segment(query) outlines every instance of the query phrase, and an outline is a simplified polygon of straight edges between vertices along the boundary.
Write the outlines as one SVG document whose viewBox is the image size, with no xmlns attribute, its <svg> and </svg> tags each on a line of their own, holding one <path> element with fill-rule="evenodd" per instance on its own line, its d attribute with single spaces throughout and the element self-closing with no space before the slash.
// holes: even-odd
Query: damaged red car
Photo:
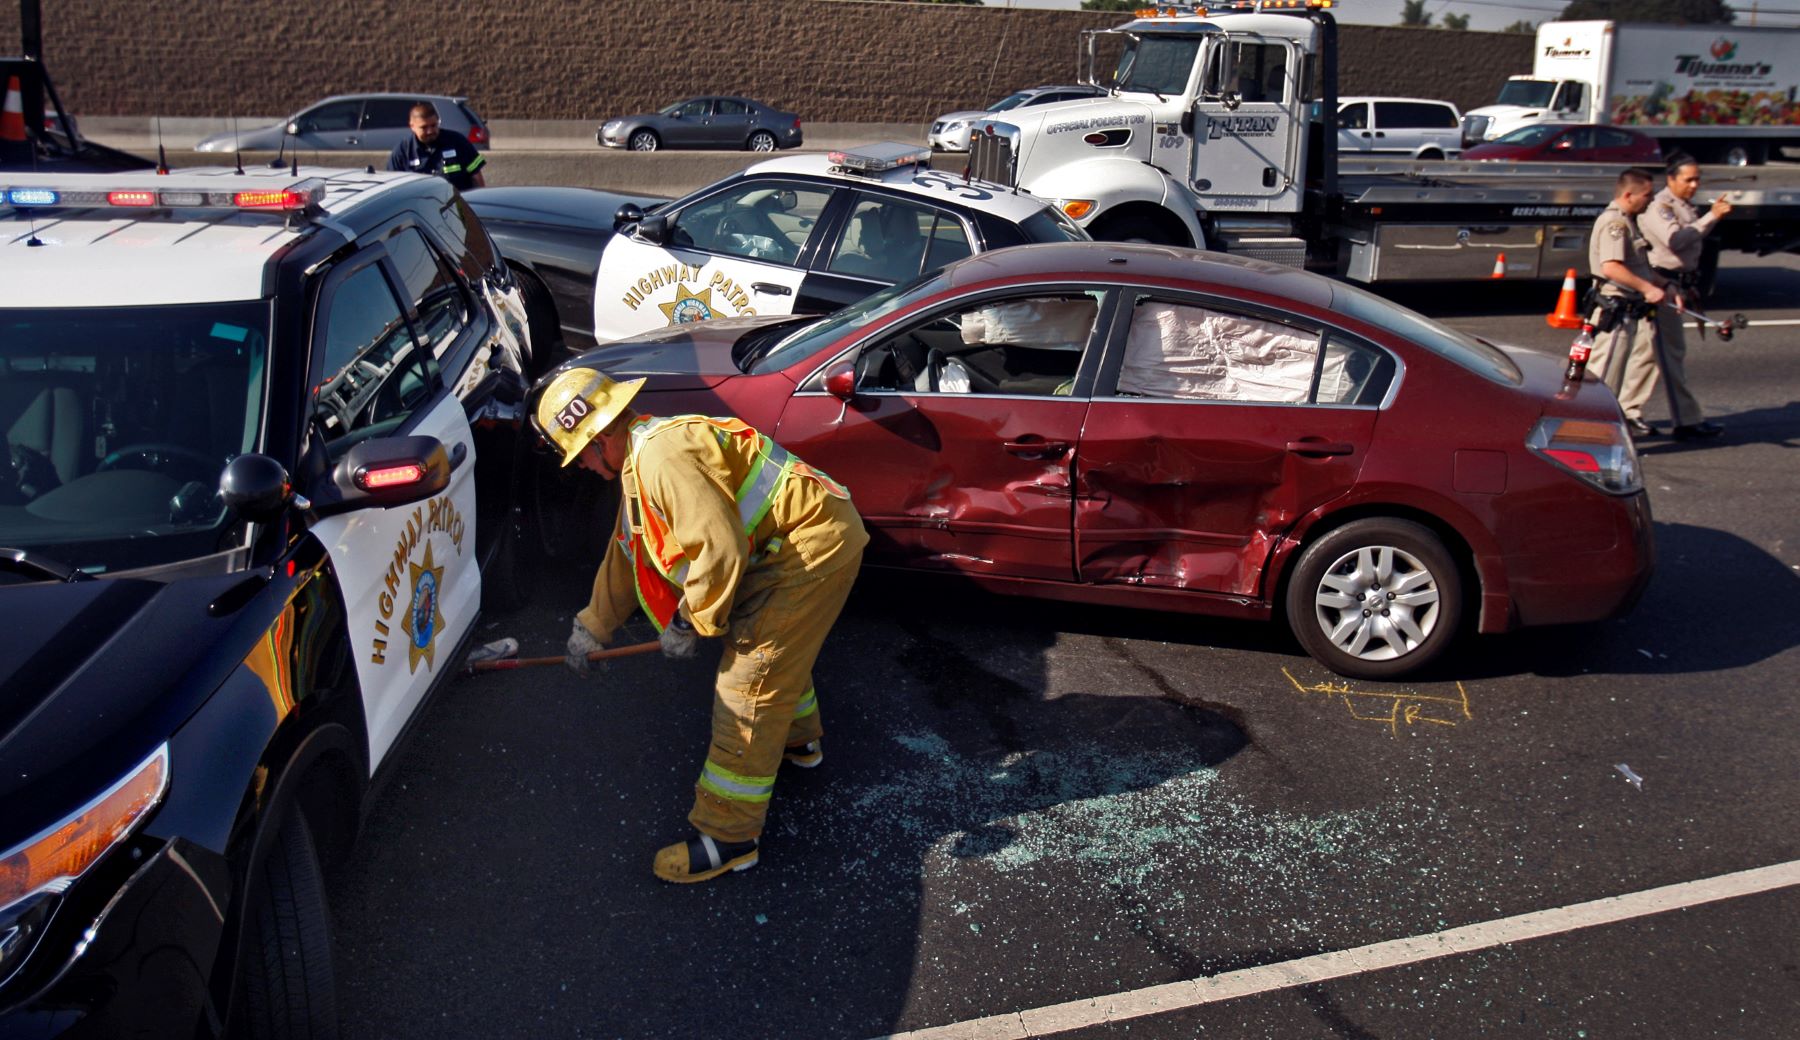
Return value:
<svg viewBox="0 0 1800 1040">
<path fill-rule="evenodd" d="M 636 403 L 641 412 L 738 415 L 847 485 L 872 534 L 869 564 L 946 572 L 996 591 L 1075 601 L 1248 618 L 1282 616 L 1315 659 L 1347 677 L 1394 678 L 1438 662 L 1463 630 L 1602 620 L 1630 610 L 1652 573 L 1651 516 L 1633 446 L 1611 393 L 1595 380 L 1565 386 L 1562 359 L 1479 341 L 1351 286 L 1264 262 L 1161 246 L 1077 243 L 1018 247 L 977 255 L 823 318 L 762 317 L 685 324 L 601 347 L 568 363 L 649 380 Z"/>
</svg>

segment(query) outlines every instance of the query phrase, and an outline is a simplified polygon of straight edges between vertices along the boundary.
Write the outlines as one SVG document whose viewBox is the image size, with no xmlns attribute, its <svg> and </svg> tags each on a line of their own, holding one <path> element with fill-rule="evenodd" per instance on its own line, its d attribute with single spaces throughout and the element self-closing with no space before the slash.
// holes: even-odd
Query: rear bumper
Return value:
<svg viewBox="0 0 1800 1040">
<path fill-rule="evenodd" d="M 1506 557 L 1504 565 L 1512 601 L 1511 615 L 1514 627 L 1599 621 L 1621 616 L 1632 611 L 1649 583 L 1655 564 L 1651 512 L 1647 493 L 1643 492 L 1618 500 L 1616 542 L 1610 549 L 1581 553 L 1549 553 Z"/>
</svg>

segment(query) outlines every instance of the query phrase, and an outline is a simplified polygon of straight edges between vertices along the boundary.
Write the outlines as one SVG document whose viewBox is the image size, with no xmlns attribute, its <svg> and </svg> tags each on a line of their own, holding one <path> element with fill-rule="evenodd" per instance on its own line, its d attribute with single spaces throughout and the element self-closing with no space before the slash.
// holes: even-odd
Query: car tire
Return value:
<svg viewBox="0 0 1800 1040">
<path fill-rule="evenodd" d="M 1463 611 L 1462 575 L 1455 560 L 1437 535 L 1419 523 L 1393 518 L 1372 518 L 1354 521 L 1325 534 L 1302 551 L 1287 585 L 1285 611 L 1292 632 L 1311 656 L 1338 674 L 1361 679 L 1391 679 L 1420 671 L 1440 659 L 1458 635 Z"/>
<path fill-rule="evenodd" d="M 628 139 L 628 149 L 635 152 L 655 152 L 661 147 L 660 137 L 653 131 L 646 129 L 640 129 L 632 132 Z"/>
<path fill-rule="evenodd" d="M 562 333 L 560 316 L 553 297 L 536 275 L 515 266 L 512 270 L 515 282 L 519 285 L 531 340 L 531 354 L 527 362 L 527 378 L 534 380 L 567 358 L 568 352 Z"/>
<path fill-rule="evenodd" d="M 1441 151 L 1437 149 L 1425 149 L 1415 156 L 1415 159 L 1422 161 L 1441 161 L 1445 159 L 1445 154 Z"/>
<path fill-rule="evenodd" d="M 598 565 L 604 553 L 618 513 L 618 481 L 601 479 L 575 467 L 561 468 L 555 455 L 534 456 L 529 475 L 532 527 L 538 552 L 546 561 L 572 567 Z"/>
<path fill-rule="evenodd" d="M 757 131 L 749 136 L 747 143 L 747 149 L 756 152 L 774 152 L 777 148 L 777 141 L 773 134 L 766 131 Z"/>
<path fill-rule="evenodd" d="M 1188 244 L 1173 233 L 1162 223 L 1138 214 L 1129 214 L 1108 219 L 1104 218 L 1096 222 L 1090 232 L 1091 237 L 1099 241 L 1132 242 L 1174 246 Z"/>
<path fill-rule="evenodd" d="M 309 827 L 297 806 L 291 806 L 272 847 L 259 867 L 261 885 L 255 905 L 247 909 L 242 1034 L 255 1040 L 330 1040 L 338 1035 L 330 923 L 322 875 Z"/>
</svg>

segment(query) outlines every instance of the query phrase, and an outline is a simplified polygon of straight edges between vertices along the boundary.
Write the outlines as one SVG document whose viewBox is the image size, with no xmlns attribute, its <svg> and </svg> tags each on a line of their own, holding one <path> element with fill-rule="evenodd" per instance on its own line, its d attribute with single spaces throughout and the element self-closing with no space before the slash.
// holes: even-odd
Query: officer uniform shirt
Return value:
<svg viewBox="0 0 1800 1040">
<path fill-rule="evenodd" d="M 1639 220 L 1643 233 L 1650 243 L 1650 262 L 1653 267 L 1668 271 L 1695 272 L 1698 268 L 1704 238 L 1720 219 L 1708 211 L 1703 215 L 1690 203 L 1675 196 L 1666 186 L 1655 195 L 1649 207 Z"/>
<path fill-rule="evenodd" d="M 441 129 L 431 145 L 422 144 L 414 134 L 409 133 L 390 155 L 388 169 L 392 171 L 424 173 L 443 176 L 459 191 L 466 191 L 475 187 L 473 175 L 485 165 L 486 160 L 464 136 L 452 130 Z"/>
<path fill-rule="evenodd" d="M 1590 273 L 1597 278 L 1602 277 L 1604 263 L 1609 260 L 1621 262 L 1631 272 L 1648 281 L 1655 281 L 1647 256 L 1647 244 L 1634 219 L 1618 209 L 1616 200 L 1600 214 L 1590 235 L 1589 248 Z M 1601 282 L 1601 295 L 1622 296 L 1632 292 L 1610 282 Z"/>
</svg>

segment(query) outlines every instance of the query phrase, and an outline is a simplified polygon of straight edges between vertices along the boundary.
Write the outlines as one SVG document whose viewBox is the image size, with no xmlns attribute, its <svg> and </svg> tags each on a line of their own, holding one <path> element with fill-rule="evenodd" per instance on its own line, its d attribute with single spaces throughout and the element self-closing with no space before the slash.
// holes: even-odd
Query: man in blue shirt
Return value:
<svg viewBox="0 0 1800 1040">
<path fill-rule="evenodd" d="M 387 167 L 392 171 L 443 175 L 458 192 L 485 186 L 484 169 L 486 160 L 464 136 L 454 131 L 441 128 L 439 114 L 433 104 L 421 101 L 412 107 L 409 120 L 411 135 L 394 148 Z"/>
</svg>

